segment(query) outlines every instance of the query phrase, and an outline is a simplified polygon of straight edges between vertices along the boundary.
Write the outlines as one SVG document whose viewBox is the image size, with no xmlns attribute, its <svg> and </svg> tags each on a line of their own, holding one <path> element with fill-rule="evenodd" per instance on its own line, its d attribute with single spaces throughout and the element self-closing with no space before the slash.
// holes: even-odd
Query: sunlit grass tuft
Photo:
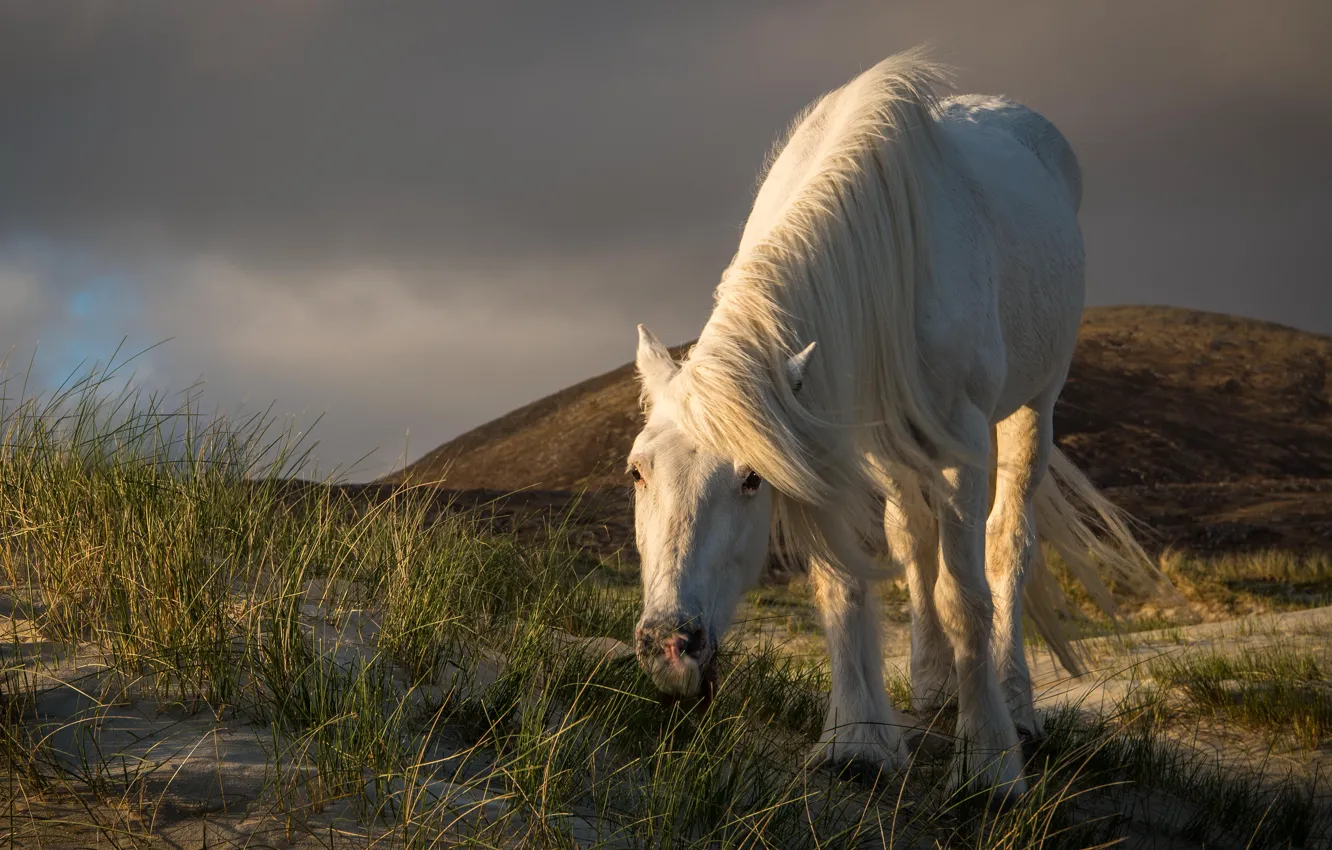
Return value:
<svg viewBox="0 0 1332 850">
<path fill-rule="evenodd" d="M 1162 688 L 1184 697 L 1190 707 L 1264 731 L 1274 739 L 1284 739 L 1304 748 L 1316 748 L 1332 738 L 1332 670 L 1326 657 L 1278 648 L 1234 653 L 1194 652 L 1165 657 L 1149 664 L 1149 671 Z"/>
</svg>

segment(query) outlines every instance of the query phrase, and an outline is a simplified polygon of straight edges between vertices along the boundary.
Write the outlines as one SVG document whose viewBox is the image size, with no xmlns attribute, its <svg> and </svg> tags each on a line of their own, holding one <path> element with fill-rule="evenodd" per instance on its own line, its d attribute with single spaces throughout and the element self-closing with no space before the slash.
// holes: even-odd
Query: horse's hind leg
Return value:
<svg viewBox="0 0 1332 850">
<path fill-rule="evenodd" d="M 955 781 L 1001 788 L 997 793 L 1019 795 L 1025 792 L 1018 737 L 999 684 L 991 649 L 994 606 L 985 570 L 985 520 L 989 505 L 990 463 L 960 463 L 942 470 L 945 487 L 937 506 L 939 519 L 941 566 L 933 594 L 941 622 L 953 648 L 958 678 L 958 709 L 957 732 L 960 747 L 955 768 Z M 985 414 L 973 406 L 963 406 L 955 420 L 960 435 L 980 457 L 989 457 L 992 436 Z"/>
<path fill-rule="evenodd" d="M 957 683 L 952 648 L 941 623 L 934 599 L 934 591 L 938 573 L 939 540 L 937 520 L 915 476 L 903 472 L 893 483 L 887 499 L 884 521 L 885 536 L 892 558 L 904 567 L 910 599 L 911 613 L 910 671 L 913 709 L 922 714 L 933 714 L 957 695 Z"/>
<path fill-rule="evenodd" d="M 1021 735 L 1039 737 L 1044 731 L 1034 710 L 1031 679 L 1023 647 L 1021 602 L 1023 589 L 1038 544 L 1032 501 L 1046 471 L 1053 442 L 1052 395 L 1019 409 L 999 424 L 996 433 L 998 453 L 996 492 L 986 528 L 986 571 L 994 602 L 994 629 L 991 647 L 1005 699 Z"/>
</svg>

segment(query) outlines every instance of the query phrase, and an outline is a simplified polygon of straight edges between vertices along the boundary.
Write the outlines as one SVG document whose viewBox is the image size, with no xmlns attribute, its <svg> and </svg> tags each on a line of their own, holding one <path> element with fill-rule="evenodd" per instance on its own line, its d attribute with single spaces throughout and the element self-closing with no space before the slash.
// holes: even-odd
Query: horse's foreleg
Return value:
<svg viewBox="0 0 1332 850">
<path fill-rule="evenodd" d="M 911 613 L 910 669 L 913 710 L 926 715 L 936 712 L 956 696 L 957 686 L 952 647 L 942 626 L 934 600 L 934 590 L 938 572 L 939 545 L 937 520 L 914 477 L 904 473 L 894 484 L 888 495 L 884 520 L 885 534 L 891 557 L 905 568 Z"/>
<path fill-rule="evenodd" d="M 958 679 L 958 759 L 956 781 L 1000 788 L 999 793 L 1024 793 L 1018 737 L 1001 691 L 991 651 L 993 604 L 985 573 L 985 520 L 989 498 L 989 469 L 973 465 L 960 465 L 943 470 L 947 487 L 938 509 L 942 564 L 934 594 L 942 624 L 953 646 Z M 979 457 L 989 456 L 989 426 L 975 410 L 976 425 L 969 436 Z"/>
<path fill-rule="evenodd" d="M 836 569 L 818 559 L 811 559 L 810 572 L 827 638 L 831 664 L 832 688 L 824 729 L 814 753 L 814 762 L 832 766 L 864 765 L 879 769 L 894 769 L 903 763 L 904 755 L 900 725 L 889 701 L 883 680 L 877 613 L 870 584 L 865 580 Z"/>
<path fill-rule="evenodd" d="M 1037 541 L 1032 500 L 1045 472 L 1052 444 L 1052 418 L 1047 404 L 1021 408 L 1000 424 L 997 430 L 998 454 L 996 494 L 986 528 L 986 570 L 995 606 L 992 654 L 1006 702 L 1020 733 L 1039 737 L 1044 731 L 1034 710 L 1031 680 L 1023 646 L 1021 605 L 1023 588 L 1034 556 Z"/>
</svg>

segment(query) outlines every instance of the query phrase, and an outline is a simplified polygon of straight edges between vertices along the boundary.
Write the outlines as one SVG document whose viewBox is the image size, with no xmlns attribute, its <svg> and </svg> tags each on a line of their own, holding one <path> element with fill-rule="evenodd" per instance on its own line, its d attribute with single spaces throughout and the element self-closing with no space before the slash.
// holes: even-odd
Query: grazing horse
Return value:
<svg viewBox="0 0 1332 850">
<path fill-rule="evenodd" d="M 710 686 L 715 651 L 743 593 L 757 582 L 773 536 L 808 563 L 829 646 L 832 681 L 827 720 L 812 760 L 829 766 L 855 761 L 891 770 L 906 758 L 901 734 L 884 685 L 872 580 L 880 575 L 869 542 L 882 527 L 889 553 L 906 571 L 912 607 L 912 687 L 915 708 L 927 711 L 956 696 L 958 753 L 954 782 L 1018 795 L 1025 790 L 1018 734 L 1040 735 L 1021 633 L 1023 605 L 1068 668 L 1079 671 L 1056 611 L 1061 599 L 1041 560 L 1038 535 L 1053 545 L 1102 607 L 1114 606 L 1098 571 L 1132 587 L 1160 590 L 1164 579 L 1136 544 L 1119 514 L 1052 445 L 1052 411 L 1073 356 L 1084 299 L 1084 251 L 1078 219 L 1082 177 L 1072 148 L 1051 123 L 1030 109 L 996 96 L 937 97 L 941 70 L 913 50 L 885 60 L 806 108 L 771 157 L 738 248 L 716 291 L 714 310 L 691 352 L 680 362 L 641 324 L 636 362 L 647 420 L 629 455 L 645 599 L 635 645 L 641 663 L 662 692 L 689 697 Z"/>
</svg>

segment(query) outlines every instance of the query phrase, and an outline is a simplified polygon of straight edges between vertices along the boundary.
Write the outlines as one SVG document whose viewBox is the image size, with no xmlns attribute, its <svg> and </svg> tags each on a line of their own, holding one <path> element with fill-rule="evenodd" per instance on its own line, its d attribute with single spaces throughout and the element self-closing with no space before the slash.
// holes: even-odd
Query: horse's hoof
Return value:
<svg viewBox="0 0 1332 850">
<path fill-rule="evenodd" d="M 905 760 L 905 749 L 899 739 L 882 740 L 881 731 L 866 725 L 857 736 L 855 728 L 840 730 L 836 739 L 818 743 L 812 752 L 807 766 L 833 775 L 840 779 L 856 782 L 868 786 L 883 785 L 887 777 L 896 773 Z"/>
<path fill-rule="evenodd" d="M 1027 791 L 1027 784 L 1023 774 L 1024 760 L 1020 757 L 1017 746 L 1005 751 L 997 752 L 993 749 L 984 755 L 963 748 L 956 752 L 950 770 L 949 790 L 953 796 L 961 796 L 968 800 L 984 803 L 990 809 L 1003 809 L 1013 806 Z"/>
</svg>

